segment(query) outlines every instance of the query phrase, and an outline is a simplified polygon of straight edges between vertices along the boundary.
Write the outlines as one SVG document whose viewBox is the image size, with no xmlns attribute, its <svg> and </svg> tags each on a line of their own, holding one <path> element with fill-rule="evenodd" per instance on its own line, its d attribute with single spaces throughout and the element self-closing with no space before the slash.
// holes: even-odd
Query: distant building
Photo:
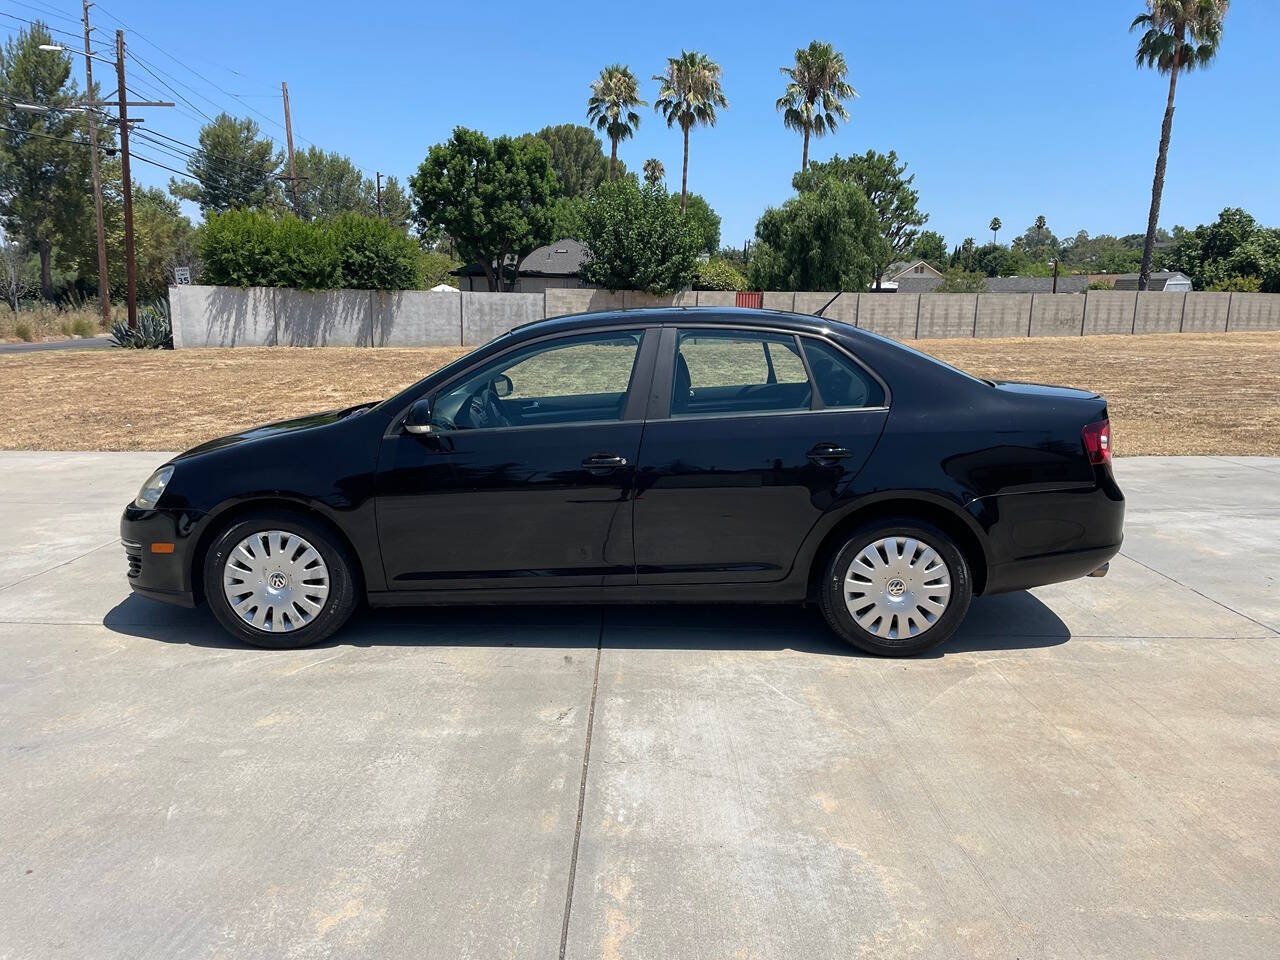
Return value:
<svg viewBox="0 0 1280 960">
<path fill-rule="evenodd" d="M 583 286 L 579 273 L 588 252 L 582 243 L 571 239 L 563 239 L 533 250 L 522 262 L 513 291 L 518 292 L 542 292 L 549 288 L 579 288 Z M 463 291 L 486 291 L 490 288 L 483 267 L 477 263 L 459 268 L 452 273 L 459 278 L 459 289 Z M 508 257 L 508 266 L 514 266 L 514 257 Z"/>
<path fill-rule="evenodd" d="M 1189 292 L 1193 289 L 1191 279 L 1181 272 L 1173 271 L 1151 272 L 1147 290 L 1152 291 L 1177 292 Z M 1137 290 L 1139 274 L 1135 273 L 1115 275 L 1114 290 Z"/>
<path fill-rule="evenodd" d="M 942 280 L 944 275 L 924 260 L 899 261 L 890 265 L 880 279 L 880 290 L 891 291 L 901 289 L 900 284 L 905 280 L 919 281 L 928 280 L 935 280 L 939 284 Z"/>
</svg>

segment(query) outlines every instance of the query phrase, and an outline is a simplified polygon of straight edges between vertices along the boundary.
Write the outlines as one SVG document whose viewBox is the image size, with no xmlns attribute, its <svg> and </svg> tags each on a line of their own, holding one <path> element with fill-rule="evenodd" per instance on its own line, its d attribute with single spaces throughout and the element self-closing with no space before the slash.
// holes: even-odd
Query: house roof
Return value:
<svg viewBox="0 0 1280 960">
<path fill-rule="evenodd" d="M 1176 282 L 1190 284 L 1190 278 L 1178 271 L 1158 271 L 1150 273 L 1150 283 L 1148 289 L 1157 291 L 1164 290 L 1170 282 Z M 1113 275 L 1115 289 L 1137 289 L 1139 274 L 1135 273 Z"/>
<path fill-rule="evenodd" d="M 921 265 L 925 268 L 924 275 L 941 277 L 940 272 L 926 261 L 918 258 L 914 260 L 897 261 L 889 265 L 881 278 L 882 282 L 891 282 L 904 276 L 920 275 L 913 273 L 916 267 Z"/>
<path fill-rule="evenodd" d="M 524 277 L 573 277 L 578 275 L 587 254 L 587 248 L 577 240 L 563 239 L 535 249 L 525 258 L 518 275 Z M 484 269 L 480 264 L 474 263 L 457 269 L 453 273 L 460 276 L 470 276 L 483 275 Z M 508 263 L 514 263 L 514 257 L 508 257 Z"/>
</svg>

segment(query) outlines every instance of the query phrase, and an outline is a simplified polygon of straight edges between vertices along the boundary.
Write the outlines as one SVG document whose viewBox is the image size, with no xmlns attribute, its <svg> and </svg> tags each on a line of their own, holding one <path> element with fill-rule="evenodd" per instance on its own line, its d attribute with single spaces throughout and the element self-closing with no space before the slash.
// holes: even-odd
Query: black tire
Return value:
<svg viewBox="0 0 1280 960">
<path fill-rule="evenodd" d="M 240 518 L 219 534 L 206 554 L 203 572 L 204 593 L 210 608 L 221 625 L 233 636 L 253 646 L 274 649 L 302 648 L 326 639 L 344 625 L 354 611 L 357 601 L 355 566 L 347 548 L 323 526 L 308 520 L 305 516 L 285 510 L 263 510 Z M 266 632 L 255 627 L 237 614 L 224 593 L 223 574 L 228 556 L 241 541 L 255 533 L 271 530 L 293 533 L 310 543 L 321 556 L 328 571 L 329 590 L 323 606 L 309 622 L 287 632 Z"/>
<path fill-rule="evenodd" d="M 835 633 L 860 650 L 882 656 L 910 656 L 948 640 L 964 619 L 972 597 L 971 573 L 964 556 L 947 534 L 933 525 L 918 519 L 902 517 L 877 520 L 854 531 L 831 554 L 827 562 L 820 593 L 820 605 L 824 616 Z M 894 638 L 880 636 L 866 629 L 856 621 L 845 600 L 845 578 L 851 566 L 868 546 L 889 537 L 909 538 L 934 549 L 947 565 L 951 590 L 945 609 L 932 623 L 915 634 Z"/>
</svg>

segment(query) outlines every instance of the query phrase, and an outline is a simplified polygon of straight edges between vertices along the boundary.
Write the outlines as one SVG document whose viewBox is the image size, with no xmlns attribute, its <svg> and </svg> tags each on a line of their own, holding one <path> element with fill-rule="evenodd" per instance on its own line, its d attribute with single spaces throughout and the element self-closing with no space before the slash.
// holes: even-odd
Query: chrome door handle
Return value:
<svg viewBox="0 0 1280 960">
<path fill-rule="evenodd" d="M 852 452 L 846 448 L 829 443 L 821 443 L 816 445 L 806 453 L 807 458 L 816 463 L 823 465 L 831 465 L 838 461 L 852 456 Z"/>
<path fill-rule="evenodd" d="M 599 454 L 587 458 L 582 461 L 582 465 L 585 469 L 592 470 L 606 471 L 624 467 L 627 463 L 627 458 L 620 456 L 603 454 Z"/>
</svg>

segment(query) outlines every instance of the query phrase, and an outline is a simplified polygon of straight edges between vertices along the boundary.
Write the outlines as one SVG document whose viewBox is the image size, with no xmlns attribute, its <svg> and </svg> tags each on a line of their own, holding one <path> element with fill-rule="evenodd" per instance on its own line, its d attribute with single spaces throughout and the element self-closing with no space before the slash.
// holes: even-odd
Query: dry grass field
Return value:
<svg viewBox="0 0 1280 960">
<path fill-rule="evenodd" d="M 461 348 L 407 349 L 328 348 L 250 348 L 230 350 L 56 352 L 0 356 L 1 449 L 179 450 L 210 438 L 257 423 L 384 398 L 466 351 Z M 1098 390 L 1108 398 L 1119 455 L 1203 454 L 1280 455 L 1280 337 L 1280 333 L 919 341 L 911 344 L 980 377 L 1066 384 Z"/>
</svg>

